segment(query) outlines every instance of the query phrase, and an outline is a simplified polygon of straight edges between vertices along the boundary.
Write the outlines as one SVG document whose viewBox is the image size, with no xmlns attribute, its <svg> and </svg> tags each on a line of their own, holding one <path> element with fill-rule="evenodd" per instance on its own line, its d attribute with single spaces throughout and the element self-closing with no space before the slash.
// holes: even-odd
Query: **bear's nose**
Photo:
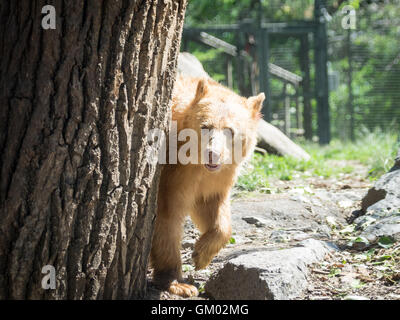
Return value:
<svg viewBox="0 0 400 320">
<path fill-rule="evenodd" d="M 220 154 L 217 152 L 212 150 L 208 150 L 208 160 L 210 164 L 217 164 L 220 158 Z"/>
</svg>

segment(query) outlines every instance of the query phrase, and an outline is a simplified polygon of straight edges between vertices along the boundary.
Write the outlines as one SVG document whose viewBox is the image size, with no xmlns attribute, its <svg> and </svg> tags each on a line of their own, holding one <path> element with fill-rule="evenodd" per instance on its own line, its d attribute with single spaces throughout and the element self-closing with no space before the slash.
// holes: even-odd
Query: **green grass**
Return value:
<svg viewBox="0 0 400 320">
<path fill-rule="evenodd" d="M 391 133 L 385 133 L 379 130 L 375 130 L 374 132 L 365 131 L 362 136 L 358 138 L 355 142 L 343 142 L 338 140 L 334 140 L 327 146 L 321 147 L 316 144 L 304 144 L 302 145 L 313 157 L 326 159 L 343 160 L 355 160 L 367 166 L 369 170 L 369 177 L 373 179 L 379 177 L 390 169 L 393 165 L 395 156 L 399 146 L 397 134 L 393 132 Z"/>
<path fill-rule="evenodd" d="M 353 165 L 335 166 L 328 160 L 354 160 L 366 166 L 368 170 L 367 178 L 374 180 L 378 178 L 389 170 L 393 164 L 396 153 L 399 147 L 396 133 L 384 133 L 378 130 L 373 132 L 367 132 L 355 142 L 344 142 L 337 140 L 333 140 L 328 146 L 321 146 L 316 143 L 304 142 L 298 142 L 310 155 L 311 159 L 307 161 L 295 159 L 291 157 L 284 157 L 273 155 L 262 155 L 255 153 L 250 162 L 250 167 L 241 174 L 236 185 L 240 190 L 251 191 L 268 190 L 270 180 L 276 179 L 285 180 L 291 180 L 295 177 L 303 177 L 318 176 L 326 178 L 339 176 L 341 174 L 351 174 L 354 170 Z"/>
</svg>

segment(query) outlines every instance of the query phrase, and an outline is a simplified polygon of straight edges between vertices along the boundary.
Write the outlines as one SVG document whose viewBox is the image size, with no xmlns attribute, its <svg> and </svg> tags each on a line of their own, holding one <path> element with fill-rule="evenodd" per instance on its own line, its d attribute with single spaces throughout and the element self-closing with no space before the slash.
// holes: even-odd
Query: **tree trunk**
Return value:
<svg viewBox="0 0 400 320">
<path fill-rule="evenodd" d="M 49 1 L 18 1 L 0 2 L 0 173 L 0 299 L 84 299 L 139 298 L 145 294 L 147 263 L 150 248 L 157 193 L 159 166 L 144 160 L 145 151 L 149 144 L 145 138 L 151 128 L 168 128 L 169 110 L 186 4 L 186 0 L 133 1 L 129 0 L 51 1 L 56 11 L 56 29 L 42 29 L 42 9 Z M 46 265 L 54 266 L 56 274 L 56 289 L 42 289 L 42 268 Z"/>
</svg>

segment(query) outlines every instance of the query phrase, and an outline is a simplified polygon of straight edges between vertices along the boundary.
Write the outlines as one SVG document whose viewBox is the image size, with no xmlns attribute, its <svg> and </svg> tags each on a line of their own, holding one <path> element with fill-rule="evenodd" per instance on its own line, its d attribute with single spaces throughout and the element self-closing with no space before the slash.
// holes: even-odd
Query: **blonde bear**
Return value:
<svg viewBox="0 0 400 320">
<path fill-rule="evenodd" d="M 177 146 L 178 162 L 163 165 L 158 194 L 158 207 L 153 238 L 150 260 L 153 269 L 153 281 L 160 287 L 174 294 L 187 297 L 199 294 L 195 286 L 183 283 L 180 250 L 184 218 L 189 215 L 201 234 L 194 247 L 192 257 L 196 270 L 205 268 L 230 239 L 231 233 L 230 191 L 236 180 L 241 163 L 252 153 L 256 142 L 256 130 L 261 116 L 260 111 L 265 97 L 263 93 L 247 99 L 238 95 L 229 89 L 210 79 L 179 77 L 176 82 L 173 95 L 172 114 L 172 121 L 176 123 Z M 198 138 L 188 142 L 179 135 L 193 138 L 193 134 L 182 134 L 186 132 L 196 133 Z M 185 146 L 186 152 L 178 152 Z M 186 160 L 180 162 L 183 155 Z"/>
</svg>

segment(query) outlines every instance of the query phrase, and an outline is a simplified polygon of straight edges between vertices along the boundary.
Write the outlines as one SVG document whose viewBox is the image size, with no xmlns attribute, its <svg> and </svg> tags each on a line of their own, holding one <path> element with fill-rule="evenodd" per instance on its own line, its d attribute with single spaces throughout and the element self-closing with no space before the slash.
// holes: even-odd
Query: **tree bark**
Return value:
<svg viewBox="0 0 400 320">
<path fill-rule="evenodd" d="M 159 165 L 145 161 L 145 150 L 149 147 L 145 134 L 152 128 L 167 129 L 169 122 L 169 104 L 175 79 L 176 65 L 186 5 L 186 0 L 133 1 L 129 0 L 87 0 L 29 1 L 17 0 L 0 2 L 0 213 L 0 299 L 85 299 L 140 298 L 145 294 L 147 263 L 150 248 L 156 201 L 159 171 Z M 56 12 L 56 29 L 43 29 L 41 9 L 48 4 L 54 5 Z M 56 289 L 43 289 L 41 283 L 44 276 L 41 268 L 46 265 L 53 265 L 56 271 Z"/>
</svg>

